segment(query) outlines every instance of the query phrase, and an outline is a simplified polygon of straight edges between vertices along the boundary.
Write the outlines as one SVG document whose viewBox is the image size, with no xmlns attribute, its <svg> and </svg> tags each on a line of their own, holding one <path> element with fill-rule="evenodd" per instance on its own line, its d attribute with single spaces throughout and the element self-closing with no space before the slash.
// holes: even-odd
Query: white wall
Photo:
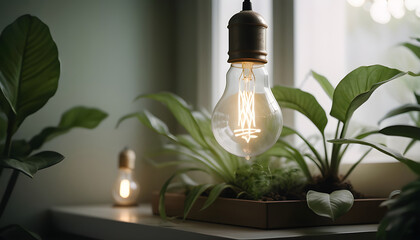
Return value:
<svg viewBox="0 0 420 240">
<path fill-rule="evenodd" d="M 157 1 L 153 0 L 141 1 L 132 0 L 118 1 L 87 1 L 79 0 L 67 1 L 45 0 L 35 1 L 25 0 L 0 1 L 0 30 L 19 16 L 28 13 L 37 16 L 50 26 L 52 35 L 58 46 L 62 68 L 62 72 L 57 93 L 42 110 L 27 119 L 16 138 L 28 138 L 37 133 L 44 127 L 58 123 L 61 113 L 75 105 L 82 105 L 98 107 L 109 113 L 109 118 L 95 130 L 78 129 L 45 145 L 44 150 L 56 150 L 66 157 L 62 163 L 37 173 L 33 180 L 21 174 L 0 225 L 17 223 L 36 231 L 43 231 L 47 226 L 47 209 L 56 205 L 112 203 L 111 190 L 117 171 L 117 155 L 124 146 L 129 146 L 137 152 L 138 157 L 142 157 L 148 150 L 156 150 L 160 143 L 159 138 L 134 119 L 126 122 L 116 130 L 115 126 L 118 119 L 125 114 L 151 107 L 154 114 L 171 120 L 166 112 L 159 111 L 160 106 L 146 101 L 133 103 L 133 99 L 140 94 L 174 89 L 175 84 L 174 75 L 174 25 L 173 3 L 169 0 Z M 141 185 L 141 201 L 149 200 L 152 189 L 159 189 L 168 172 L 162 170 L 156 171 L 138 159 L 136 173 Z M 10 171 L 6 171 L 0 180 L 3 189 Z"/>
</svg>

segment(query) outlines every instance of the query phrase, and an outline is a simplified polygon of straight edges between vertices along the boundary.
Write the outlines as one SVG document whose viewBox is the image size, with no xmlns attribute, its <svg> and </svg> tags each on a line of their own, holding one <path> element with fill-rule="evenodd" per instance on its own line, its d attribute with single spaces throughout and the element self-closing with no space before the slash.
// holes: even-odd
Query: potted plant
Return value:
<svg viewBox="0 0 420 240">
<path fill-rule="evenodd" d="M 151 162 L 157 166 L 162 167 L 172 165 L 179 165 L 178 169 L 165 183 L 162 187 L 157 201 L 154 202 L 154 212 L 160 214 L 162 218 L 166 218 L 167 212 L 172 216 L 176 215 L 190 218 L 201 219 L 202 216 L 197 216 L 197 207 L 203 210 L 211 206 L 220 195 L 231 198 L 254 199 L 254 200 L 279 198 L 300 199 L 301 190 L 305 183 L 304 177 L 296 166 L 283 163 L 284 168 L 273 167 L 275 163 L 267 157 L 261 157 L 251 164 L 250 162 L 230 154 L 218 145 L 211 130 L 210 115 L 205 112 L 193 111 L 189 105 L 181 98 L 168 92 L 142 95 L 135 99 L 152 99 L 165 105 L 173 115 L 181 126 L 185 128 L 188 134 L 172 134 L 166 124 L 147 110 L 127 115 L 120 119 L 118 125 L 125 120 L 131 118 L 136 118 L 144 125 L 167 139 L 168 143 L 164 144 L 159 154 L 171 154 L 180 158 L 174 160 L 160 163 Z M 184 173 L 199 171 L 212 177 L 216 183 L 196 183 Z M 180 194 L 176 195 L 166 194 L 168 190 L 181 187 L 186 188 L 186 196 Z M 259 223 L 263 229 L 265 224 L 255 219 L 254 223 L 243 221 L 246 226 L 252 226 Z M 181 183 L 170 184 L 178 175 L 182 179 Z M 166 209 L 167 204 L 172 204 L 175 208 Z M 218 218 L 212 220 L 223 223 L 223 219 Z M 200 197 L 204 193 L 206 198 Z M 171 201 L 164 201 L 169 197 Z M 194 211 L 188 215 L 192 209 Z"/>
<path fill-rule="evenodd" d="M 62 116 L 58 125 L 45 128 L 29 140 L 15 139 L 14 135 L 26 118 L 42 108 L 56 92 L 60 73 L 60 64 L 57 47 L 50 33 L 48 26 L 36 17 L 29 15 L 23 15 L 5 28 L 0 35 L 0 164 L 0 176 L 4 168 L 9 168 L 13 170 L 0 203 L 0 218 L 6 207 L 20 173 L 32 177 L 38 171 L 54 165 L 63 160 L 65 156 L 53 151 L 37 151 L 47 142 L 58 136 L 62 135 L 77 127 L 91 129 L 95 128 L 103 120 L 107 117 L 106 113 L 98 109 L 79 106 L 66 111 Z M 10 225 L 0 229 L 0 239 L 41 239 L 38 235 L 28 231 L 17 225 Z"/>
<path fill-rule="evenodd" d="M 348 150 L 349 144 L 343 148 L 341 144 L 333 142 L 327 142 L 325 135 L 325 128 L 328 121 L 325 111 L 311 94 L 295 88 L 280 86 L 275 86 L 272 90 L 280 106 L 298 111 L 306 117 L 315 125 L 319 132 L 321 141 L 323 147 L 322 152 L 317 150 L 314 145 L 296 130 L 290 127 L 285 127 L 282 136 L 296 135 L 308 148 L 301 151 L 281 138 L 273 148 L 266 153 L 291 159 L 295 159 L 309 181 L 307 188 L 307 200 L 309 208 L 319 215 L 335 219 L 346 213 L 353 205 L 355 192 L 346 179 L 371 150 L 369 149 L 353 164 L 345 175 L 340 177 L 339 168 L 343 157 Z M 359 67 L 348 74 L 341 80 L 335 89 L 325 77 L 313 71 L 311 73 L 332 101 L 332 105 L 330 115 L 337 120 L 337 125 L 334 138 L 343 138 L 347 136 L 347 132 L 353 113 L 366 101 L 377 88 L 384 84 L 407 74 L 417 76 L 410 72 L 405 72 L 379 65 Z M 319 171 L 319 176 L 313 177 L 305 159 L 313 163 Z M 357 139 L 362 139 L 377 132 L 375 131 L 364 131 L 353 137 Z M 331 152 L 328 154 L 328 146 L 331 143 Z M 332 200 L 340 204 L 333 204 Z M 277 152 L 277 148 L 283 150 Z"/>
<path fill-rule="evenodd" d="M 165 105 L 189 134 L 185 135 L 173 135 L 162 121 L 147 111 L 127 115 L 120 120 L 119 124 L 126 119 L 135 117 L 144 125 L 168 139 L 170 143 L 164 145 L 163 152 L 183 156 L 179 159 L 161 164 L 159 166 L 186 164 L 175 172 L 164 184 L 159 195 L 159 204 L 155 203 L 155 212 L 159 212 L 162 218 L 166 218 L 167 213 L 172 216 L 181 215 L 194 219 L 266 228 L 336 224 L 379 221 L 384 212 L 380 209 L 361 220 L 355 219 L 355 213 L 350 213 L 334 223 L 320 218 L 309 211 L 302 193 L 307 192 L 306 200 L 308 205 L 316 214 L 328 217 L 334 220 L 344 214 L 352 207 L 354 199 L 351 192 L 343 189 L 352 189 L 344 181 L 354 168 L 360 163 L 370 150 L 359 159 L 344 177 L 340 177 L 338 170 L 343 156 L 348 147 L 342 149 L 340 144 L 333 143 L 331 155 L 327 154 L 327 143 L 324 131 L 328 120 L 323 109 L 312 95 L 298 89 L 279 86 L 275 86 L 272 90 L 280 106 L 296 110 L 308 117 L 318 129 L 321 135 L 324 153 L 322 154 L 306 139 L 297 131 L 290 127 L 284 127 L 282 136 L 273 148 L 254 160 L 256 164 L 250 165 L 243 160 L 226 152 L 216 143 L 210 128 L 210 117 L 206 113 L 194 111 L 180 98 L 170 93 L 163 93 L 143 95 L 135 99 L 147 98 L 155 100 Z M 300 199 L 295 204 L 304 210 L 293 224 L 281 222 L 256 225 L 245 222 L 246 216 L 236 217 L 244 220 L 240 223 L 228 221 L 219 216 L 209 213 L 218 208 L 217 203 L 223 201 L 234 209 L 235 204 L 230 203 L 231 199 L 219 198 L 212 210 L 205 211 L 220 196 L 250 199 L 258 202 L 257 206 L 269 213 L 263 218 L 270 219 L 276 214 L 284 214 L 288 207 L 282 208 L 260 200 L 282 200 L 269 195 L 279 195 L 284 189 L 273 187 L 275 177 L 270 162 L 273 156 L 296 162 L 301 171 L 298 172 L 300 176 L 298 193 L 293 193 L 294 199 Z M 375 89 L 383 84 L 406 74 L 416 75 L 378 65 L 359 67 L 347 75 L 334 89 L 324 76 L 311 72 L 331 98 L 333 103 L 331 115 L 338 120 L 336 136 L 346 136 L 348 124 L 354 111 L 368 99 Z M 258 186 L 262 179 L 255 181 L 258 189 L 270 189 L 270 191 L 262 191 L 258 194 L 252 194 L 240 175 L 245 171 L 245 176 L 253 176 L 250 171 L 254 172 L 259 178 L 263 178 L 268 174 L 271 184 L 268 188 Z M 184 174 L 192 171 L 198 171 L 209 174 L 217 180 L 216 184 L 205 183 L 197 184 Z M 307 152 L 298 149 L 285 141 L 283 137 L 293 134 L 297 135 L 309 147 Z M 186 185 L 186 196 L 165 194 L 166 190 Z M 322 175 L 316 178 L 311 173 L 305 159 L 313 162 Z M 377 207 L 382 200 L 363 202 L 358 208 L 363 209 Z M 184 180 L 184 184 L 170 184 L 178 175 Z M 355 138 L 360 139 L 376 132 L 362 132 Z M 253 203 L 248 202 L 247 208 L 250 209 Z M 284 172 L 279 174 L 278 178 L 285 176 Z M 249 169 L 241 171 L 244 166 Z M 171 199 L 165 203 L 167 196 Z M 165 209 L 168 205 L 172 209 Z M 307 182 L 302 185 L 302 180 Z"/>
</svg>

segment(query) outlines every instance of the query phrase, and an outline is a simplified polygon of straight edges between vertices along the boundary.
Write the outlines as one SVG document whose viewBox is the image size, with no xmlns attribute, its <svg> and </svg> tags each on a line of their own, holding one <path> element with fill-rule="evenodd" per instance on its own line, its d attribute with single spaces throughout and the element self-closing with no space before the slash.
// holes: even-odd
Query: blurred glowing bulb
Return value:
<svg viewBox="0 0 420 240">
<path fill-rule="evenodd" d="M 389 22 L 391 17 L 390 13 L 389 13 L 387 4 L 386 0 L 375 0 L 370 9 L 370 14 L 373 20 L 378 23 L 383 24 L 385 24 Z"/>
<path fill-rule="evenodd" d="M 347 0 L 347 1 L 351 6 L 356 7 L 361 7 L 365 2 L 365 0 Z"/>
<path fill-rule="evenodd" d="M 137 205 L 137 199 L 139 192 L 139 186 L 133 177 L 132 171 L 135 166 L 135 152 L 129 149 L 124 149 L 119 156 L 119 169 L 118 176 L 116 181 L 112 192 L 115 204 L 118 205 Z"/>
<path fill-rule="evenodd" d="M 396 19 L 400 19 L 401 18 L 405 15 L 405 11 L 404 4 L 403 0 L 388 0 L 388 9 L 392 16 L 396 18 Z"/>
<path fill-rule="evenodd" d="M 122 198 L 127 198 L 130 194 L 130 181 L 126 179 L 125 179 L 121 181 L 120 186 L 119 193 Z"/>
<path fill-rule="evenodd" d="M 411 11 L 416 10 L 416 8 L 420 7 L 420 0 L 405 0 L 405 6 L 407 9 L 407 10 Z"/>
<path fill-rule="evenodd" d="M 264 152 L 274 145 L 280 135 L 283 125 L 282 114 L 279 106 L 271 91 L 268 81 L 268 76 L 263 64 L 250 62 L 240 62 L 232 64 L 227 74 L 226 88 L 223 95 L 217 104 L 213 112 L 212 119 L 212 129 L 215 137 L 218 142 L 224 149 L 233 154 L 248 159 Z"/>
</svg>

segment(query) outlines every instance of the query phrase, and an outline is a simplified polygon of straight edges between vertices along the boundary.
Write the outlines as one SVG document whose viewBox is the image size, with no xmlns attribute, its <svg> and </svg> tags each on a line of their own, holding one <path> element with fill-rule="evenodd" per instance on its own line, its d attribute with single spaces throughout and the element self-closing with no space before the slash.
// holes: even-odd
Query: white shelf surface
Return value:
<svg viewBox="0 0 420 240">
<path fill-rule="evenodd" d="M 354 239 L 362 240 L 367 239 L 375 239 L 377 224 L 359 225 L 328 226 L 307 228 L 299 228 L 275 230 L 264 230 L 226 225 L 194 221 L 184 221 L 177 219 L 168 221 L 164 221 L 159 217 L 152 214 L 151 206 L 146 204 L 138 207 L 114 207 L 110 205 L 100 205 L 55 207 L 51 210 L 52 218 L 52 222 L 57 229 L 61 231 L 92 238 L 99 239 L 172 239 L 194 240 L 209 239 L 259 239 L 322 240 L 337 239 L 341 240 Z"/>
</svg>

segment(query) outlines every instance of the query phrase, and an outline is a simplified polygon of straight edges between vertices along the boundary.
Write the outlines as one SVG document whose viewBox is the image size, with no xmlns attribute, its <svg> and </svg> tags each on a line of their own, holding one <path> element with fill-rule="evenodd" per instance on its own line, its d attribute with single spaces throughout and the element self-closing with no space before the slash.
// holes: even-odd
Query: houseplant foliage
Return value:
<svg viewBox="0 0 420 240">
<path fill-rule="evenodd" d="M 417 239 L 420 234 L 420 163 L 414 161 L 405 157 L 401 154 L 378 143 L 356 139 L 338 139 L 333 141 L 337 143 L 355 143 L 370 146 L 390 156 L 403 163 L 418 176 L 418 179 L 404 186 L 398 196 L 383 203 L 383 206 L 388 206 L 388 212 L 381 221 L 378 230 L 377 239 L 405 239 L 403 240 Z M 379 124 L 387 119 L 403 115 L 408 115 L 412 121 L 412 125 L 393 125 L 385 127 L 376 132 L 389 136 L 409 138 L 410 141 L 405 148 L 403 154 L 406 154 L 420 138 L 420 96 L 415 92 L 413 92 L 416 102 L 404 104 L 389 111 L 378 123 Z M 408 43 L 401 44 L 411 50 L 420 59 L 420 46 Z M 414 39 L 419 43 L 420 39 Z"/>
<path fill-rule="evenodd" d="M 176 155 L 177 159 L 160 163 L 152 162 L 159 167 L 177 165 L 178 169 L 163 185 L 160 192 L 159 211 L 162 218 L 166 218 L 165 205 L 165 193 L 171 189 L 180 186 L 187 189 L 184 212 L 184 219 L 199 196 L 204 193 L 209 196 L 201 209 L 206 209 L 225 191 L 229 192 L 231 197 L 237 197 L 258 200 L 266 197 L 270 198 L 270 193 L 276 193 L 288 198 L 292 198 L 298 194 L 305 181 L 297 167 L 275 168 L 268 157 L 262 157 L 252 163 L 246 161 L 229 153 L 219 146 L 214 137 L 211 128 L 211 119 L 208 113 L 193 110 L 184 100 L 174 94 L 167 92 L 141 95 L 135 99 L 151 99 L 159 102 L 166 106 L 181 126 L 185 129 L 187 133 L 176 135 L 170 132 L 166 124 L 147 110 L 127 115 L 121 118 L 117 125 L 129 118 L 136 118 L 144 125 L 165 138 L 167 142 L 158 153 L 161 154 Z M 185 174 L 194 171 L 202 172 L 212 177 L 215 183 L 197 183 Z M 180 183 L 170 183 L 178 176 L 184 181 Z"/>
<path fill-rule="evenodd" d="M 291 127 L 285 127 L 282 136 L 295 135 L 308 147 L 304 150 L 300 150 L 288 143 L 281 137 L 273 149 L 282 149 L 277 153 L 273 151 L 272 155 L 285 157 L 296 161 L 309 181 L 308 190 L 312 190 L 307 193 L 308 206 L 316 213 L 322 216 L 327 215 L 318 213 L 334 211 L 328 217 L 334 219 L 345 213 L 345 209 L 349 210 L 354 200 L 352 194 L 329 194 L 337 190 L 345 189 L 352 190 L 350 186 L 344 182 L 358 164 L 362 161 L 371 150 L 367 150 L 341 178 L 339 174 L 339 167 L 348 147 L 338 143 L 326 141 L 325 130 L 328 120 L 325 111 L 317 101 L 314 96 L 307 92 L 294 88 L 279 86 L 274 86 L 272 91 L 279 104 L 283 108 L 287 108 L 295 110 L 307 117 L 318 129 L 322 145 L 322 151 L 317 150 L 315 146 L 299 132 Z M 386 83 L 405 75 L 417 76 L 411 72 L 405 72 L 379 65 L 359 67 L 348 74 L 341 80 L 335 89 L 325 77 L 313 71 L 311 73 L 321 86 L 332 102 L 330 115 L 338 121 L 335 133 L 335 138 L 346 138 L 349 124 L 354 113 L 362 104 L 366 102 L 377 88 Z M 326 195 L 320 194 L 314 195 L 314 191 L 326 193 L 339 198 L 335 201 L 340 203 L 336 207 L 332 207 L 332 201 L 321 201 Z M 319 171 L 319 176 L 315 177 L 310 173 L 308 164 L 305 159 L 313 163 Z M 357 140 L 363 139 L 377 131 L 364 131 L 353 137 Z M 324 203 L 318 205 L 316 201 Z M 327 149 L 331 149 L 330 154 Z"/>
<path fill-rule="evenodd" d="M 57 47 L 50 33 L 48 26 L 36 17 L 29 15 L 23 15 L 17 19 L 3 30 L 0 37 L 0 155 L 0 175 L 5 167 L 13 170 L 0 203 L 0 218 L 4 211 L 20 173 L 32 177 L 39 170 L 55 165 L 64 159 L 62 155 L 53 151 L 37 151 L 48 141 L 77 127 L 93 129 L 108 115 L 99 109 L 83 107 L 75 107 L 65 112 L 57 126 L 47 127 L 29 140 L 14 139 L 15 134 L 26 118 L 41 109 L 56 92 L 60 73 L 60 64 Z M 15 225 L 3 228 L 0 237 L 7 239 L 14 236 L 25 236 L 31 239 L 38 237 L 33 233 L 13 235 L 17 232 L 22 232 L 23 228 Z"/>
<path fill-rule="evenodd" d="M 390 156 L 403 163 L 416 174 L 419 178 L 403 187 L 400 194 L 395 198 L 386 201 L 382 205 L 388 207 L 388 211 L 383 219 L 381 220 L 377 235 L 378 239 L 403 239 L 405 240 L 416 239 L 420 234 L 420 163 L 414 161 L 405 157 L 399 153 L 387 147 L 375 142 L 356 139 L 339 139 L 330 141 L 336 143 L 348 143 L 366 145 L 374 148 L 385 154 Z M 393 125 L 381 129 L 376 132 L 390 136 L 394 136 L 410 138 L 411 141 L 405 149 L 405 153 L 413 145 L 412 143 L 420 139 L 419 134 L 420 129 L 418 126 L 404 125 Z M 383 119 L 420 110 L 412 107 L 415 106 L 420 107 L 420 101 L 415 104 L 410 104 L 410 107 L 406 104 L 391 110 Z"/>
</svg>

